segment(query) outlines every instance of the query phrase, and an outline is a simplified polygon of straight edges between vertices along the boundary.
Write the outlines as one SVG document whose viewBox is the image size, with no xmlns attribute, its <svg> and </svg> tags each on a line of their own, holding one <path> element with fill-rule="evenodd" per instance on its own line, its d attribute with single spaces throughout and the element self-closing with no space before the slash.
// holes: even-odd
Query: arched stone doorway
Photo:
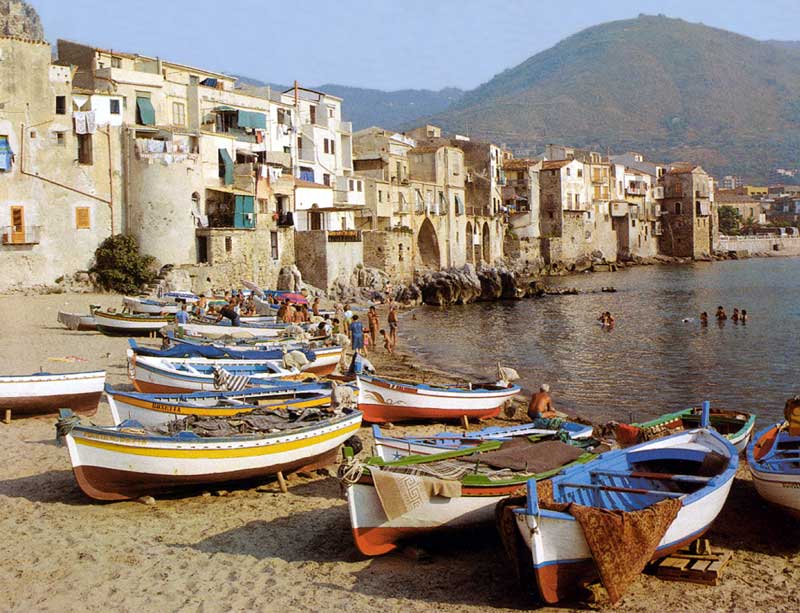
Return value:
<svg viewBox="0 0 800 613">
<path fill-rule="evenodd" d="M 426 218 L 421 226 L 418 234 L 417 243 L 418 249 L 422 263 L 426 267 L 436 269 L 440 268 L 440 252 L 438 242 L 438 238 L 434 227 L 430 220 Z"/>
<path fill-rule="evenodd" d="M 488 223 L 485 222 L 483 226 L 482 237 L 482 257 L 485 262 L 490 263 L 491 261 L 491 246 L 490 229 Z"/>
<path fill-rule="evenodd" d="M 473 245 L 473 228 L 471 222 L 468 221 L 466 225 L 466 233 L 465 237 L 466 245 L 466 256 L 467 262 L 475 264 L 475 257 Z"/>
</svg>

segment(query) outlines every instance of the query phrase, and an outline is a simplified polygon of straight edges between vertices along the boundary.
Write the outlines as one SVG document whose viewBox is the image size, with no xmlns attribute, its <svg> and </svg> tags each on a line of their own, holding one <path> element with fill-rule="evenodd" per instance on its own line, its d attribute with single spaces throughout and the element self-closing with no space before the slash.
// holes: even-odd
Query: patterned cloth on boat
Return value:
<svg viewBox="0 0 800 613">
<path fill-rule="evenodd" d="M 453 498 L 461 496 L 461 485 L 460 481 L 445 480 L 436 478 L 386 472 L 376 467 L 370 468 L 375 489 L 385 514 L 390 520 L 406 514 L 430 502 L 430 497 L 435 496 Z"/>
<path fill-rule="evenodd" d="M 240 391 L 248 387 L 249 381 L 249 377 L 244 375 L 233 375 L 220 366 L 213 366 L 214 378 L 214 387 L 219 390 L 236 391 Z"/>
<path fill-rule="evenodd" d="M 574 516 L 581 527 L 599 574 L 601 581 L 607 592 L 611 603 L 616 603 L 653 557 L 659 543 L 683 506 L 679 499 L 665 499 L 645 508 L 631 512 L 612 510 L 575 504 L 558 503 L 553 500 L 553 481 L 547 480 L 536 484 L 540 507 L 568 513 Z"/>
</svg>

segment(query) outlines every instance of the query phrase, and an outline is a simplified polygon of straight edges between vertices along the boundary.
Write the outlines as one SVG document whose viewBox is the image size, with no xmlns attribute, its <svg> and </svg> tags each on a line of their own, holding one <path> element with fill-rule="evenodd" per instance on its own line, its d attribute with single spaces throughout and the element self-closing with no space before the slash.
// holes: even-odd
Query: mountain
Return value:
<svg viewBox="0 0 800 613">
<path fill-rule="evenodd" d="M 0 35 L 7 36 L 13 36 L 37 40 L 44 40 L 44 33 L 40 18 L 35 9 L 26 2 L 22 0 L 0 0 Z"/>
<path fill-rule="evenodd" d="M 343 98 L 343 118 L 352 122 L 354 131 L 375 125 L 388 128 L 394 128 L 414 121 L 421 117 L 440 113 L 462 97 L 464 91 L 457 88 L 445 88 L 437 91 L 421 89 L 410 89 L 391 91 L 353 87 L 334 84 L 324 84 L 310 88 Z M 263 93 L 268 86 L 278 92 L 286 90 L 288 86 L 265 82 L 245 76 L 234 75 L 240 83 Z"/>
<path fill-rule="evenodd" d="M 636 150 L 658 161 L 688 160 L 697 162 L 716 175 L 739 174 L 749 181 L 764 180 L 775 166 L 796 167 L 800 148 L 800 44 L 758 41 L 735 33 L 661 16 L 641 16 L 636 19 L 612 22 L 585 29 L 459 97 L 447 110 L 420 120 L 439 124 L 446 130 L 506 144 L 519 151 L 541 150 L 546 142 L 588 147 L 602 152 Z"/>
</svg>

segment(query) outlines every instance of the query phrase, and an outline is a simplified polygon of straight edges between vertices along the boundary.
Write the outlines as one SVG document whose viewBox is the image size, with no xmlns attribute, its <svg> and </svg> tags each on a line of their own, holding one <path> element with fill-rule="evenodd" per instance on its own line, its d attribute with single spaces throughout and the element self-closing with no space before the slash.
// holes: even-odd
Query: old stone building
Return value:
<svg viewBox="0 0 800 613">
<path fill-rule="evenodd" d="M 0 291 L 18 285 L 52 284 L 58 277 L 91 267 L 95 249 L 103 239 L 122 229 L 124 220 L 120 134 L 118 124 L 103 114 L 86 113 L 85 96 L 73 91 L 72 73 L 69 66 L 52 62 L 51 46 L 46 42 L 0 36 L 0 192 L 1 261 L 4 272 L 0 277 Z"/>
<path fill-rule="evenodd" d="M 718 214 L 713 191 L 712 179 L 700 166 L 684 164 L 671 166 L 661 178 L 660 184 L 663 188 L 663 198 L 661 204 L 662 233 L 659 238 L 659 251 L 665 255 L 698 259 L 707 259 L 719 240 Z"/>
</svg>

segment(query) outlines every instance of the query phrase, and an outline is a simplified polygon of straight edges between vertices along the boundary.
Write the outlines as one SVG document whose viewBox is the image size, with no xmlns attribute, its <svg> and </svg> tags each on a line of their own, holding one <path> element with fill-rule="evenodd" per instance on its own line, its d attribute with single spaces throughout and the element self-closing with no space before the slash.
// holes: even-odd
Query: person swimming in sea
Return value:
<svg viewBox="0 0 800 613">
<path fill-rule="evenodd" d="M 700 325 L 704 327 L 708 325 L 708 313 L 704 311 L 700 315 Z"/>
</svg>

